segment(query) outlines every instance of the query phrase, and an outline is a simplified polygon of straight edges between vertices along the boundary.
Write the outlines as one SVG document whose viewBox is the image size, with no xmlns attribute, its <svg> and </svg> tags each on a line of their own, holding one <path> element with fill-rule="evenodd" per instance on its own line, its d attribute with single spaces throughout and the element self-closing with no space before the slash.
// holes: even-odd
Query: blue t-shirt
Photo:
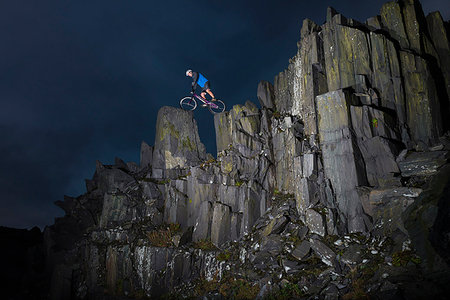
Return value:
<svg viewBox="0 0 450 300">
<path fill-rule="evenodd" d="M 206 78 L 200 73 L 199 72 L 199 77 L 197 83 L 199 86 L 203 88 L 206 82 L 208 81 L 207 78 Z"/>
</svg>

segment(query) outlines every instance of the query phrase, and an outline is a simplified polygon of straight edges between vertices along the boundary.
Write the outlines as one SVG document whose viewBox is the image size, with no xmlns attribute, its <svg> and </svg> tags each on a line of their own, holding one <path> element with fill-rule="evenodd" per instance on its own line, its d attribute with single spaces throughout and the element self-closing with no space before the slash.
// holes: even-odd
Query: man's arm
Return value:
<svg viewBox="0 0 450 300">
<path fill-rule="evenodd" d="M 192 90 L 195 90 L 197 87 L 197 82 L 199 77 L 198 72 L 193 72 L 193 77 L 192 75 L 193 80 L 192 85 Z"/>
</svg>

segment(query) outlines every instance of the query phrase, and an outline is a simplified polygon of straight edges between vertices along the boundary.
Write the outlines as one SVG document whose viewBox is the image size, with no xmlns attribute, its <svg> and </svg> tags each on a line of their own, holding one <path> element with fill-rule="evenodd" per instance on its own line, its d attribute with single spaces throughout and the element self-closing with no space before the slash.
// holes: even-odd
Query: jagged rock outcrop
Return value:
<svg viewBox="0 0 450 300">
<path fill-rule="evenodd" d="M 204 146 L 201 142 L 198 134 L 197 123 L 193 117 L 193 113 L 167 106 L 160 109 L 157 116 L 155 145 L 153 151 L 153 156 L 152 160 L 153 164 L 153 178 L 171 178 L 175 174 L 179 176 L 175 171 L 177 169 L 183 169 L 192 166 L 198 165 L 206 159 L 206 151 Z M 169 172 L 165 175 L 163 171 Z"/>
<path fill-rule="evenodd" d="M 443 69 L 438 67 L 445 63 L 446 59 L 440 59 L 435 49 L 446 47 L 446 37 L 437 43 L 428 38 L 439 33 L 431 34 L 418 1 L 387 2 L 383 7 L 380 16 L 370 19 L 364 24 L 344 17 L 331 8 L 328 12 L 326 24 L 319 26 L 308 20 L 304 21 L 298 54 L 291 59 L 288 69 L 276 77 L 274 86 L 276 115 L 280 113 L 282 121 L 277 124 L 273 135 L 277 184 L 280 190 L 295 193 L 300 207 L 315 201 L 308 201 L 310 190 L 318 190 L 329 182 L 336 201 L 322 199 L 322 203 L 337 203 L 339 218 L 350 231 L 366 231 L 371 225 L 360 209 L 360 199 L 356 192 L 358 186 L 378 187 L 399 185 L 399 169 L 395 159 L 402 149 L 424 150 L 439 144 L 439 138 L 443 133 L 442 117 L 448 115 L 448 93 L 437 88 L 437 82 L 441 82 L 449 66 Z M 318 174 L 324 173 L 324 180 L 319 176 L 316 187 L 307 186 L 289 178 L 302 178 L 295 174 L 300 169 L 296 163 L 304 152 L 319 153 L 324 166 L 318 169 Z M 303 126 L 303 137 L 293 138 L 289 130 L 283 131 L 283 127 L 294 128 L 292 120 L 298 120 Z M 442 29 L 438 14 L 429 17 L 438 29 Z M 341 171 L 351 177 L 339 176 Z M 290 174 L 283 180 L 281 173 Z M 438 46 L 443 40 L 445 45 Z"/>
<path fill-rule="evenodd" d="M 176 108 L 162 107 L 158 114 L 154 147 L 142 142 L 140 164 L 126 163 L 117 158 L 114 165 L 98 164 L 93 178 L 86 181 L 87 193 L 76 198 L 68 197 L 57 203 L 67 214 L 44 231 L 48 269 L 53 271 L 51 299 L 85 299 L 158 297 L 165 293 L 180 293 L 184 296 L 236 297 L 240 287 L 245 287 L 247 298 L 274 296 L 288 288 L 294 297 L 336 299 L 340 296 L 353 297 L 360 295 L 413 298 L 412 286 L 425 278 L 438 295 L 446 290 L 444 282 L 449 278 L 448 233 L 449 137 L 443 134 L 448 129 L 449 87 L 450 54 L 446 24 L 437 12 L 425 17 L 417 0 L 404 0 L 385 4 L 379 15 L 363 23 L 346 18 L 331 8 L 327 11 L 327 22 L 320 26 L 309 20 L 304 20 L 297 54 L 290 61 L 288 68 L 275 77 L 274 84 L 264 81 L 257 88 L 258 107 L 250 101 L 215 116 L 217 159 L 207 153 L 199 137 L 193 114 Z"/>
</svg>

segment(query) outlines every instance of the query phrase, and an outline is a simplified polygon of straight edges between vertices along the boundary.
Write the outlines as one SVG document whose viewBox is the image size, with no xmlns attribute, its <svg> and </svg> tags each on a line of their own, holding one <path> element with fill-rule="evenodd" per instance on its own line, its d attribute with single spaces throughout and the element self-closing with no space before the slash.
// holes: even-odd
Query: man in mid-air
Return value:
<svg viewBox="0 0 450 300">
<path fill-rule="evenodd" d="M 202 75 L 201 73 L 192 71 L 193 70 L 189 69 L 186 72 L 186 76 L 192 77 L 193 78 L 192 87 L 192 91 L 196 91 L 195 90 L 199 85 L 202 89 L 201 93 L 201 97 L 205 99 L 206 101 L 206 93 L 207 93 L 212 97 L 211 101 L 216 101 L 215 97 L 213 93 L 210 88 L 210 83 L 207 78 Z M 206 107 L 206 104 L 202 105 Z"/>
</svg>

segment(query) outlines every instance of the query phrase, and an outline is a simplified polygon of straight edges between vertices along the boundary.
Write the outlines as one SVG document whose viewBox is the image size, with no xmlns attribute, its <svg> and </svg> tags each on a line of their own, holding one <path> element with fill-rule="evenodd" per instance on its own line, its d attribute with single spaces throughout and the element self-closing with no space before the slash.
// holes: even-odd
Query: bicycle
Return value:
<svg viewBox="0 0 450 300">
<path fill-rule="evenodd" d="M 180 100 L 180 107 L 185 110 L 190 111 L 191 111 L 195 110 L 197 106 L 197 102 L 196 99 L 197 99 L 208 106 L 209 111 L 213 114 L 221 113 L 221 112 L 225 111 L 225 103 L 220 100 L 213 101 L 209 101 L 194 93 L 191 94 L 193 95 L 185 97 Z"/>
</svg>

